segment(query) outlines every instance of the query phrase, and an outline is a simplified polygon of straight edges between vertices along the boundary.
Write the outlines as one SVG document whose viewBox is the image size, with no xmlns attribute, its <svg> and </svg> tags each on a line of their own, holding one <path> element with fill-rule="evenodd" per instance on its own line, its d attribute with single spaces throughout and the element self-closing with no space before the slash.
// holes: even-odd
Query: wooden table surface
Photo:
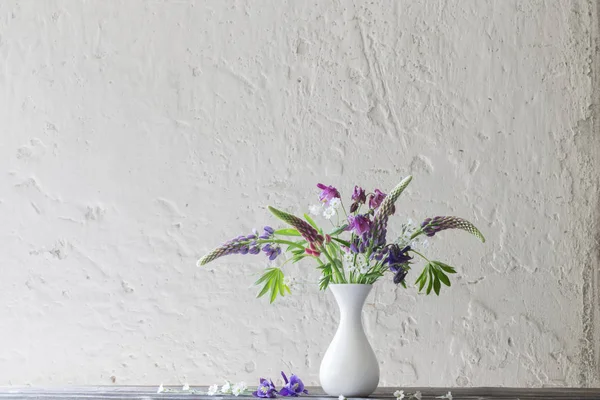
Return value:
<svg viewBox="0 0 600 400">
<path fill-rule="evenodd" d="M 71 387 L 41 388 L 25 387 L 0 387 L 0 400 L 33 399 L 55 400 L 59 399 L 84 400 L 132 399 L 141 400 L 228 400 L 247 400 L 254 397 L 247 395 L 236 397 L 229 395 L 221 395 L 209 396 L 199 392 L 206 392 L 206 387 L 192 387 L 192 392 L 182 392 L 180 387 L 164 387 L 168 391 L 161 393 L 157 393 L 158 386 L 153 387 L 145 386 L 73 386 Z M 501 400 L 530 399 L 593 399 L 600 400 L 600 389 L 556 388 L 531 389 L 517 388 L 484 387 L 476 388 L 389 388 L 381 387 L 369 399 L 394 399 L 393 392 L 399 389 L 403 389 L 406 396 L 403 400 L 408 400 L 411 395 L 418 391 L 422 393 L 422 400 L 436 399 L 450 392 L 453 400 L 464 399 L 497 399 Z M 321 388 L 308 388 L 310 395 L 301 396 L 307 399 L 338 399 L 325 395 Z"/>
</svg>

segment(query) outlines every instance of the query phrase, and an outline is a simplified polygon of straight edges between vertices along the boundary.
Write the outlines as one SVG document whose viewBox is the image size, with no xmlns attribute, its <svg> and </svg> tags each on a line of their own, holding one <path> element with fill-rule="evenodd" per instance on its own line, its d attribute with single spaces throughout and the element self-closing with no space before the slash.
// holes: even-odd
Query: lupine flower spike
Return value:
<svg viewBox="0 0 600 400">
<path fill-rule="evenodd" d="M 269 210 L 278 218 L 297 229 L 298 231 L 309 243 L 314 242 L 322 242 L 323 238 L 310 224 L 303 220 L 295 216 L 277 209 L 273 207 L 269 206 Z"/>
<path fill-rule="evenodd" d="M 446 216 L 439 216 L 432 218 L 428 218 L 423 221 L 421 225 L 422 232 L 431 237 L 442 230 L 453 229 L 462 229 L 472 234 L 477 237 L 483 242 L 485 242 L 485 238 L 477 228 L 470 222 L 460 217 Z"/>
</svg>

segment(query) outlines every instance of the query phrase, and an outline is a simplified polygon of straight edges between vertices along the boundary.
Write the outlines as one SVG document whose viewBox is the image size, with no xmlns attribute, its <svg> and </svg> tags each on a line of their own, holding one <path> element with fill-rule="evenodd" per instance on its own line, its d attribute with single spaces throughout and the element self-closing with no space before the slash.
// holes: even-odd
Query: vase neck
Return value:
<svg viewBox="0 0 600 400">
<path fill-rule="evenodd" d="M 366 299 L 372 288 L 372 285 L 352 284 L 337 284 L 329 286 L 339 307 L 341 320 L 350 319 L 360 319 L 363 306 Z"/>
</svg>

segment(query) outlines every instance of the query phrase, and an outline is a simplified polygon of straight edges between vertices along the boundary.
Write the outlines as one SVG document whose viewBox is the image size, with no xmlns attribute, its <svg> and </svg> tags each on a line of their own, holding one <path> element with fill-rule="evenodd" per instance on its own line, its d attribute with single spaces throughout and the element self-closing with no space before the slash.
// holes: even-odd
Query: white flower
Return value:
<svg viewBox="0 0 600 400">
<path fill-rule="evenodd" d="M 411 398 L 413 397 L 418 400 L 421 400 L 422 399 L 422 395 L 420 391 L 418 391 L 414 393 L 411 397 Z"/>
<path fill-rule="evenodd" d="M 226 394 L 230 394 L 231 392 L 231 385 L 229 381 L 226 381 L 224 385 L 221 388 L 221 393 Z"/>
<path fill-rule="evenodd" d="M 284 279 L 284 285 L 289 286 L 287 287 L 292 287 L 294 283 L 294 278 L 293 278 L 289 276 L 285 276 Z"/>
<path fill-rule="evenodd" d="M 329 201 L 329 207 L 337 210 L 341 205 L 341 200 L 338 198 L 334 198 Z"/>
<path fill-rule="evenodd" d="M 403 390 L 398 390 L 393 393 L 394 397 L 396 397 L 397 400 L 401 400 L 405 397 L 404 392 Z"/>
<path fill-rule="evenodd" d="M 156 393 L 162 393 L 164 392 L 164 388 L 162 383 L 161 383 L 158 388 Z"/>
<path fill-rule="evenodd" d="M 327 219 L 331 219 L 336 213 L 336 212 L 335 208 L 331 207 L 327 207 L 323 212 L 323 216 Z"/>
<path fill-rule="evenodd" d="M 452 400 L 453 398 L 451 393 L 450 391 L 445 395 L 436 397 L 436 398 Z"/>
<path fill-rule="evenodd" d="M 311 205 L 310 204 L 309 209 L 310 214 L 315 215 L 315 216 L 321 214 L 322 206 L 323 205 Z"/>
<path fill-rule="evenodd" d="M 243 381 L 238 383 L 234 384 L 232 390 L 232 394 L 237 397 L 237 395 L 238 397 L 241 393 L 242 395 L 247 388 L 247 384 Z"/>
<path fill-rule="evenodd" d="M 189 384 L 187 383 L 185 383 L 182 388 L 182 391 L 188 391 L 190 388 Z"/>
<path fill-rule="evenodd" d="M 338 400 L 346 400 L 346 397 L 340 394 L 338 398 Z"/>
<path fill-rule="evenodd" d="M 208 389 L 207 395 L 212 396 L 218 393 L 219 389 L 218 385 L 216 384 L 212 384 Z"/>
</svg>

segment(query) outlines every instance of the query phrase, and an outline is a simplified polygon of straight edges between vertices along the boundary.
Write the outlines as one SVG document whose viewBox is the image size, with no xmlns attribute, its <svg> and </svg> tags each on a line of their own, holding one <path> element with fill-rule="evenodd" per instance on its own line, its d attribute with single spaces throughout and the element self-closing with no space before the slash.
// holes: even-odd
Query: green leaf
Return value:
<svg viewBox="0 0 600 400">
<path fill-rule="evenodd" d="M 314 221 L 308 214 L 304 214 L 304 217 L 309 224 L 314 228 L 318 230 L 319 230 L 318 226 L 317 225 Z"/>
<path fill-rule="evenodd" d="M 433 277 L 432 268 L 428 268 L 429 283 L 426 292 L 426 294 L 429 295 L 432 289 L 433 285 Z"/>
<path fill-rule="evenodd" d="M 268 279 L 269 279 L 270 275 L 272 269 L 270 268 L 265 271 L 265 272 L 254 284 L 254 285 L 258 285 Z"/>
<path fill-rule="evenodd" d="M 458 272 L 452 267 L 446 264 L 439 261 L 431 261 L 434 263 L 438 266 L 443 270 L 448 273 L 452 273 L 453 274 Z"/>
<path fill-rule="evenodd" d="M 277 289 L 276 285 L 272 285 L 274 286 L 271 288 L 271 292 L 270 303 L 271 305 L 275 300 L 277 296 L 278 292 L 278 287 Z"/>
<path fill-rule="evenodd" d="M 288 228 L 284 229 L 280 229 L 275 231 L 274 233 L 275 235 L 288 236 L 301 236 L 301 235 L 296 229 L 292 228 Z"/>
<path fill-rule="evenodd" d="M 429 268 L 430 270 L 431 264 L 427 263 L 424 268 L 421 274 L 415 283 L 419 282 L 419 287 L 418 291 L 421 292 L 421 291 L 427 282 L 428 280 Z"/>
<path fill-rule="evenodd" d="M 448 276 L 444 274 L 444 272 L 440 269 L 436 269 L 436 274 L 440 281 L 445 285 L 449 287 L 451 286 L 450 280 L 449 280 Z"/>
<path fill-rule="evenodd" d="M 348 241 L 340 239 L 335 237 L 331 237 L 332 240 L 341 244 L 347 247 L 350 247 L 350 243 Z"/>
<path fill-rule="evenodd" d="M 271 281 L 270 280 L 266 282 L 263 288 L 257 296 L 257 298 L 259 298 L 266 294 L 268 291 L 271 285 Z"/>
<path fill-rule="evenodd" d="M 348 224 L 345 224 L 331 232 L 330 235 L 331 236 L 337 235 L 345 231 L 348 226 Z"/>
<path fill-rule="evenodd" d="M 271 286 L 271 290 L 270 303 L 272 304 L 275 300 L 277 296 L 282 290 L 281 286 L 283 283 L 283 272 L 278 268 L 274 268 L 273 277 L 271 281 L 272 282 Z"/>
<path fill-rule="evenodd" d="M 292 258 L 292 264 L 299 262 L 301 260 L 307 256 L 303 254 L 304 255 L 297 255 Z"/>
<path fill-rule="evenodd" d="M 419 276 L 415 282 L 415 284 L 422 283 L 421 288 L 424 284 L 426 280 L 427 267 L 428 269 L 429 265 L 428 263 L 424 268 L 422 272 Z M 421 290 L 420 288 L 419 291 Z"/>
<path fill-rule="evenodd" d="M 326 264 L 319 265 L 317 268 L 325 272 L 326 271 L 330 273 L 331 271 L 331 265 L 330 263 L 326 263 Z"/>
<path fill-rule="evenodd" d="M 325 290 L 328 286 L 331 279 L 331 275 L 326 275 L 322 277 L 319 283 L 319 286 L 320 290 Z"/>
<path fill-rule="evenodd" d="M 282 278 L 279 282 L 279 291 L 281 296 L 285 296 L 285 289 L 286 285 L 284 283 Z"/>
<path fill-rule="evenodd" d="M 427 281 L 427 274 L 421 281 L 419 285 L 419 293 L 422 290 Z"/>
<path fill-rule="evenodd" d="M 433 286 L 434 288 L 435 294 L 439 296 L 440 289 L 441 285 L 440 286 L 440 281 L 436 275 L 434 278 L 434 282 Z"/>
</svg>

